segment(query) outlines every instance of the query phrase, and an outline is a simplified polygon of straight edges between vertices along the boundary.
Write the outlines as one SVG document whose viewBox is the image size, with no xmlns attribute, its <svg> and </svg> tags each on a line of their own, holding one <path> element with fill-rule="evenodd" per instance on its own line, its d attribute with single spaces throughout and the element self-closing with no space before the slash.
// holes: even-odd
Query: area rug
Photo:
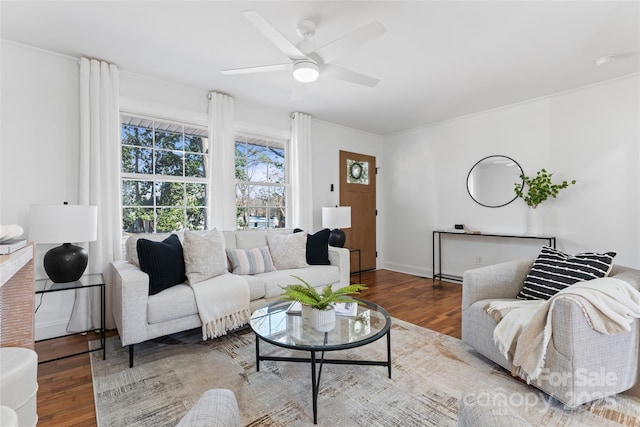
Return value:
<svg viewBox="0 0 640 427">
<path fill-rule="evenodd" d="M 504 370 L 471 350 L 459 340 L 394 318 L 391 332 L 392 350 L 392 379 L 388 378 L 386 367 L 372 366 L 327 365 L 323 368 L 318 401 L 318 426 L 456 426 L 458 405 L 463 392 L 487 393 L 504 396 L 519 414 L 536 426 L 640 426 L 640 399 L 625 394 L 584 405 L 572 410 L 534 388 L 515 380 Z M 296 426 L 313 425 L 310 367 L 307 363 L 261 362 L 261 372 L 255 372 L 255 337 L 248 328 L 214 340 L 202 341 L 201 330 L 197 329 L 136 345 L 135 368 L 128 368 L 128 352 L 117 336 L 107 339 L 107 359 L 102 361 L 102 352 L 91 353 L 91 361 L 98 427 L 175 426 L 204 391 L 213 388 L 232 389 L 237 397 L 242 426 Z M 386 355 L 386 339 L 359 348 L 341 352 L 339 357 L 384 360 Z M 291 356 L 292 351 L 261 343 L 261 352 Z M 307 357 L 307 352 L 296 355 Z"/>
</svg>

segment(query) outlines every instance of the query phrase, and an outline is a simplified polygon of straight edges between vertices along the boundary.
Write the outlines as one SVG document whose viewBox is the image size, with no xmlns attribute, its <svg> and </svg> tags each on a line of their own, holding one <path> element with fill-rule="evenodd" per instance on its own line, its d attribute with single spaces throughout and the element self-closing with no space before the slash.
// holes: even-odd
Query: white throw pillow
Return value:
<svg viewBox="0 0 640 427">
<path fill-rule="evenodd" d="M 298 268 L 304 268 L 309 266 L 306 260 L 306 247 L 307 237 L 306 233 L 283 234 L 272 232 L 268 232 L 267 237 L 269 249 L 274 263 L 277 270 L 293 269 Z"/>
<path fill-rule="evenodd" d="M 226 265 L 225 241 L 221 232 L 215 229 L 197 233 L 192 231 L 185 231 L 184 236 L 183 249 L 186 275 L 189 284 L 194 284 L 205 280 L 228 272 Z"/>
</svg>

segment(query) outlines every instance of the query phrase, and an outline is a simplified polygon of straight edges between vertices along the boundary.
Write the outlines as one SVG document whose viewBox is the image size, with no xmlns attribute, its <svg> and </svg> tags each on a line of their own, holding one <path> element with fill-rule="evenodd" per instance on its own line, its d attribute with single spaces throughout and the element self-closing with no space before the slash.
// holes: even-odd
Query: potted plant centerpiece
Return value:
<svg viewBox="0 0 640 427">
<path fill-rule="evenodd" d="M 520 176 L 525 184 L 515 183 L 514 190 L 517 196 L 523 199 L 529 208 L 527 219 L 527 235 L 538 235 L 538 226 L 537 213 L 536 209 L 539 205 L 550 197 L 556 198 L 560 190 L 566 188 L 571 184 L 576 184 L 576 180 L 568 181 L 564 180 L 559 184 L 555 184 L 551 181 L 552 173 L 548 173 L 544 168 L 537 172 L 533 178 L 522 174 Z M 526 184 L 527 190 L 524 189 Z"/>
<path fill-rule="evenodd" d="M 359 302 L 348 294 L 359 294 L 360 291 L 368 288 L 361 284 L 352 284 L 334 291 L 331 284 L 325 286 L 320 292 L 300 277 L 292 275 L 303 284 L 294 284 L 283 287 L 284 292 L 280 300 L 297 302 L 310 308 L 309 319 L 312 328 L 321 331 L 326 332 L 332 329 L 335 325 L 335 314 L 334 305 L 338 303 L 355 303 Z"/>
</svg>

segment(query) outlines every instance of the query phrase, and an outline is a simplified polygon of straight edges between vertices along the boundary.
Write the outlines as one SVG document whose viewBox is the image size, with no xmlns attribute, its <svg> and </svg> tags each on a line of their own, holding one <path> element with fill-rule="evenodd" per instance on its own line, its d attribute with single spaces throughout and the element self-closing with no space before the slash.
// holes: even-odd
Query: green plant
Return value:
<svg viewBox="0 0 640 427">
<path fill-rule="evenodd" d="M 552 183 L 551 178 L 553 174 L 548 172 L 543 168 L 536 173 L 535 177 L 531 178 L 524 175 L 525 174 L 520 175 L 528 189 L 527 193 L 524 192 L 524 186 L 520 183 L 515 183 L 515 187 L 514 190 L 517 196 L 523 199 L 530 208 L 535 208 L 550 197 L 556 198 L 560 190 L 566 188 L 571 184 L 576 184 L 576 180 L 568 181 L 563 181 L 559 184 Z"/>
<path fill-rule="evenodd" d="M 348 294 L 359 294 L 360 291 L 368 288 L 361 284 L 353 284 L 334 291 L 331 284 L 327 285 L 319 292 L 312 286 L 298 276 L 291 276 L 303 283 L 301 284 L 292 284 L 281 288 L 285 291 L 279 301 L 295 301 L 319 310 L 326 310 L 331 304 L 340 303 L 359 302 Z"/>
</svg>

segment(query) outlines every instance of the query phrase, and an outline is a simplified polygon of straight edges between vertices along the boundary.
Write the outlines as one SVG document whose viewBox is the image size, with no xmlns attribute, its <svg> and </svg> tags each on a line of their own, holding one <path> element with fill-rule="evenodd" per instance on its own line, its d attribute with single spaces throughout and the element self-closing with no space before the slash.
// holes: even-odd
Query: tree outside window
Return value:
<svg viewBox="0 0 640 427">
<path fill-rule="evenodd" d="M 243 135 L 237 135 L 235 144 L 236 164 L 236 216 L 238 229 L 251 229 L 282 228 L 286 227 L 287 196 L 286 149 L 286 142 L 254 137 Z"/>
<path fill-rule="evenodd" d="M 148 232 L 167 232 L 185 229 L 195 230 L 207 228 L 207 201 L 208 147 L 207 129 L 155 119 L 122 115 L 121 120 L 122 152 L 121 174 L 122 178 L 123 233 Z"/>
</svg>

